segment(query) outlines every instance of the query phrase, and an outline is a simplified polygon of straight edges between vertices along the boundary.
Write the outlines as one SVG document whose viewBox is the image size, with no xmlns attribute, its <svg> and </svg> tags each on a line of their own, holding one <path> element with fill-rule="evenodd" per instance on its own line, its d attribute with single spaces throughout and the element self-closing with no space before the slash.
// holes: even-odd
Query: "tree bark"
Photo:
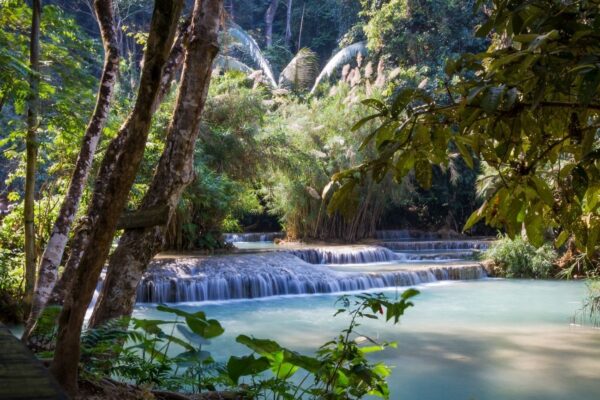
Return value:
<svg viewBox="0 0 600 400">
<path fill-rule="evenodd" d="M 41 260 L 31 309 L 22 339 L 26 343 L 35 326 L 38 317 L 45 306 L 58 277 L 58 267 L 62 259 L 70 231 L 78 209 L 101 134 L 107 120 L 119 66 L 119 57 L 113 13 L 112 0 L 94 0 L 94 6 L 105 52 L 105 58 L 102 76 L 99 85 L 95 109 L 87 127 L 66 196 L 62 204 Z"/>
<path fill-rule="evenodd" d="M 27 312 L 30 308 L 35 286 L 36 268 L 36 260 L 35 215 L 35 185 L 37 164 L 38 144 L 37 131 L 39 124 L 39 111 L 40 105 L 39 92 L 40 70 L 40 39 L 41 0 L 32 0 L 32 19 L 30 37 L 30 67 L 28 104 L 26 146 L 26 167 L 24 211 L 25 247 L 25 294 L 24 301 Z"/>
<path fill-rule="evenodd" d="M 223 0 L 196 0 L 190 38 L 187 48 L 181 82 L 176 105 L 167 137 L 167 142 L 148 191 L 144 198 L 139 212 L 166 205 L 171 219 L 184 189 L 194 178 L 193 158 L 196 140 L 199 133 L 200 122 L 212 73 L 212 63 L 218 52 L 218 35 Z M 90 322 L 90 326 L 96 326 L 110 319 L 131 313 L 135 303 L 137 286 L 150 261 L 162 247 L 168 223 L 142 229 L 129 229 L 124 232 L 117 248 L 111 256 L 107 273 L 103 288 Z"/>
<path fill-rule="evenodd" d="M 291 30 L 292 8 L 292 4 L 293 0 L 287 0 L 287 8 L 286 21 L 285 42 L 286 47 L 291 50 L 292 31 Z"/>
<path fill-rule="evenodd" d="M 109 145 L 101 165 L 95 185 L 91 204 L 86 216 L 89 225 L 87 230 L 80 231 L 74 240 L 75 257 L 79 259 L 79 265 L 75 269 L 74 278 L 60 314 L 56 346 L 51 371 L 66 391 L 73 396 L 77 391 L 77 376 L 80 353 L 80 338 L 86 310 L 91 300 L 103 266 L 108 255 L 119 218 L 126 204 L 130 190 L 143 157 L 144 149 L 152 119 L 152 108 L 160 87 L 161 78 L 175 34 L 177 23 L 183 4 L 183 0 L 156 0 L 152 17 L 142 73 L 135 106 L 116 137 Z"/>
<path fill-rule="evenodd" d="M 170 51 L 168 60 L 164 68 L 159 91 L 153 106 L 153 112 L 157 110 L 160 105 L 169 91 L 172 83 L 180 70 L 184 60 L 186 43 L 187 43 L 190 35 L 191 17 L 189 17 L 183 22 L 176 39 Z"/>
<path fill-rule="evenodd" d="M 183 25 L 170 51 L 168 60 L 164 68 L 157 96 L 152 106 L 152 114 L 156 111 L 164 98 L 169 91 L 172 82 L 180 69 L 183 62 L 184 54 L 184 45 L 189 34 L 190 21 L 188 19 Z M 62 305 L 67 292 L 73 279 L 76 267 L 79 265 L 79 256 L 82 250 L 77 248 L 80 244 L 74 243 L 68 262 L 65 267 L 63 272 L 53 289 L 47 304 Z M 88 230 L 89 223 L 83 218 L 76 231 L 84 231 Z M 119 229 L 127 227 L 119 225 Z"/>
<path fill-rule="evenodd" d="M 302 11 L 300 24 L 299 31 L 297 47 L 298 51 L 301 49 L 301 42 L 303 26 L 304 17 L 305 13 L 305 8 L 306 4 L 307 3 L 303 2 L 303 6 Z"/>
<path fill-rule="evenodd" d="M 272 39 L 273 23 L 277 9 L 278 5 L 278 0 L 271 0 L 270 4 L 266 11 L 265 16 L 265 42 L 267 48 L 272 47 Z"/>
</svg>

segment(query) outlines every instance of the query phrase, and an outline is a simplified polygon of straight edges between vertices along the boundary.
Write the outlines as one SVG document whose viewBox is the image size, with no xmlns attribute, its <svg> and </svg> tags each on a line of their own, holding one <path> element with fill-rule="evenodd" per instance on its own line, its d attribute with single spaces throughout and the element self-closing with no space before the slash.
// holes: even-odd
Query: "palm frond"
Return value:
<svg viewBox="0 0 600 400">
<path fill-rule="evenodd" d="M 226 71 L 233 70 L 242 72 L 246 74 L 250 74 L 255 71 L 244 63 L 233 57 L 222 55 L 216 57 L 213 63 L 213 68 L 219 68 Z"/>
<path fill-rule="evenodd" d="M 239 48 L 252 58 L 252 59 L 267 77 L 270 84 L 275 88 L 277 87 L 277 83 L 274 77 L 272 70 L 268 61 L 262 52 L 260 48 L 252 36 L 249 35 L 246 31 L 236 24 L 230 22 L 228 25 L 227 32 L 228 36 L 239 44 Z"/>
<path fill-rule="evenodd" d="M 288 64 L 281 73 L 279 77 L 279 87 L 294 90 L 309 90 L 314 82 L 318 72 L 318 57 L 314 52 L 307 48 L 302 48 Z"/>
<path fill-rule="evenodd" d="M 327 63 L 317 78 L 311 91 L 311 95 L 314 92 L 323 79 L 331 76 L 333 72 L 356 57 L 359 53 L 365 57 L 367 54 L 366 42 L 357 42 L 342 49 L 335 54 Z"/>
</svg>

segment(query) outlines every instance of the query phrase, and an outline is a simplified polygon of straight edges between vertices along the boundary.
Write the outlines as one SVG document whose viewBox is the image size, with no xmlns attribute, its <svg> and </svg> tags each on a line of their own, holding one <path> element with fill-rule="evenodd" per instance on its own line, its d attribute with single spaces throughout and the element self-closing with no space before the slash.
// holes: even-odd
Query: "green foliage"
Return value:
<svg viewBox="0 0 600 400">
<path fill-rule="evenodd" d="M 382 219 L 398 226 L 416 226 L 449 227 L 457 231 L 477 205 L 473 188 L 476 172 L 470 170 L 456 157 L 445 170 L 437 169 L 431 173 L 433 188 L 429 191 L 419 190 L 415 174 L 403 181 L 401 186 L 394 185 L 390 176 L 366 177 L 365 186 L 349 185 L 344 189 L 349 203 L 339 202 L 341 192 L 336 192 L 337 184 L 328 184 L 331 177 L 374 156 L 379 142 L 384 142 L 393 125 L 386 125 L 380 130 L 382 138 L 372 143 L 369 134 L 374 130 L 376 118 L 368 116 L 368 106 L 381 103 L 376 99 L 360 103 L 370 96 L 379 96 L 385 82 L 398 76 L 398 71 L 387 72 L 382 67 L 375 70 L 372 63 L 362 59 L 362 53 L 355 62 L 357 67 L 344 66 L 341 76 L 342 81 L 330 88 L 320 87 L 328 95 L 311 97 L 308 101 L 297 99 L 280 100 L 277 110 L 269 114 L 262 137 L 269 141 L 270 159 L 275 161 L 271 169 L 261 171 L 263 193 L 269 211 L 278 216 L 289 236 L 296 237 L 327 239 L 337 238 L 352 241 L 371 235 Z M 361 123 L 354 123 L 359 116 L 365 116 Z M 337 213 L 336 206 L 342 206 Z"/>
<path fill-rule="evenodd" d="M 368 131 L 368 126 L 352 132 L 352 120 L 355 116 L 364 114 L 367 109 L 359 103 L 368 90 L 372 96 L 379 90 L 371 85 L 370 90 L 361 84 L 360 74 L 357 67 L 352 74 L 353 82 L 342 82 L 331 89 L 329 97 L 313 98 L 307 102 L 297 99 L 281 100 L 277 112 L 270 115 L 263 133 L 264 142 L 269 144 L 269 158 L 274 161 L 271 167 L 262 173 L 262 192 L 270 212 L 278 216 L 290 237 L 338 238 L 352 240 L 369 235 L 381 215 L 389 186 L 375 184 L 355 193 L 354 205 L 363 211 L 352 214 L 350 210 L 329 216 L 326 210 L 330 200 L 329 177 L 361 160 L 362 156 L 358 151 L 359 145 Z M 368 81 L 373 82 L 376 77 L 372 76 Z"/>
<path fill-rule="evenodd" d="M 112 320 L 97 328 L 84 332 L 82 339 L 82 357 L 85 373 L 91 377 L 113 376 L 133 382 L 137 385 L 147 385 L 151 387 L 199 393 L 204 390 L 215 390 L 215 384 L 220 381 L 219 375 L 221 368 L 212 358 L 209 352 L 202 347 L 209 343 L 208 339 L 220 336 L 224 331 L 219 322 L 213 319 L 207 319 L 203 312 L 190 313 L 162 305 L 156 309 L 175 316 L 175 320 L 147 320 L 132 318 Z M 174 334 L 176 330 L 184 336 L 185 340 Z M 179 351 L 178 355 L 172 356 L 173 350 Z M 168 326 L 169 330 L 165 331 L 162 326 Z"/>
<path fill-rule="evenodd" d="M 78 153 L 80 140 L 93 107 L 100 46 L 98 42 L 91 40 L 81 27 L 59 7 L 45 4 L 42 11 L 40 47 L 41 68 L 40 85 L 41 112 L 38 133 L 39 154 L 36 181 L 36 235 L 38 239 L 37 248 L 42 249 L 52 225 Z M 23 242 L 22 207 L 20 202 L 25 171 L 25 126 L 26 102 L 29 92 L 28 76 L 29 50 L 29 34 L 31 22 L 31 9 L 24 0 L 3 0 L 0 5 L 0 138 L 0 199 L 11 205 L 11 212 L 0 221 L 0 300 L 3 319 L 22 319 L 19 303 L 22 295 Z"/>
<path fill-rule="evenodd" d="M 587 282 L 587 296 L 584 302 L 581 312 L 583 317 L 589 319 L 593 325 L 597 327 L 600 326 L 600 281 L 597 277 L 592 279 Z"/>
<path fill-rule="evenodd" d="M 499 268 L 499 275 L 509 278 L 527 278 L 546 279 L 554 277 L 556 272 L 556 268 L 557 254 L 550 244 L 545 244 L 538 248 L 534 247 L 520 236 L 518 236 L 512 239 L 507 236 L 500 236 L 497 242 L 492 245 L 483 255 L 484 258 L 493 261 L 495 267 Z"/>
<path fill-rule="evenodd" d="M 369 49 L 373 52 L 389 59 L 392 63 L 404 66 L 425 65 L 429 68 L 431 74 L 438 74 L 442 69 L 446 59 L 461 53 L 479 51 L 482 47 L 483 41 L 472 35 L 475 25 L 481 21 L 482 13 L 474 13 L 474 1 L 438 0 L 361 0 L 363 21 L 361 25 L 368 40 Z"/>
<path fill-rule="evenodd" d="M 42 104 L 41 124 L 39 129 L 40 159 L 41 176 L 37 179 L 42 183 L 49 177 L 55 179 L 68 176 L 78 150 L 72 143 L 78 143 L 83 134 L 88 117 L 93 107 L 98 54 L 99 44 L 88 37 L 74 20 L 66 15 L 58 6 L 45 5 L 42 10 L 40 47 L 41 67 L 40 97 Z M 21 150 L 24 146 L 24 118 L 29 87 L 26 71 L 20 66 L 28 64 L 29 50 L 29 32 L 31 21 L 31 8 L 22 0 L 3 1 L 0 17 L 0 47 L 5 57 L 0 57 L 0 70 L 9 73 L 0 72 L 0 102 L 3 108 L 0 117 L 0 147 L 3 151 L 3 157 L 22 163 Z M 11 181 L 22 177 L 23 173 L 21 165 L 12 175 Z"/>
<path fill-rule="evenodd" d="M 599 4 L 597 0 L 582 3 L 555 1 L 493 1 L 492 13 L 479 32 L 483 36 L 494 28 L 497 38 L 486 52 L 471 55 L 467 54 L 445 65 L 450 84 L 429 90 L 425 84 L 399 90 L 385 102 L 369 102 L 381 124 L 370 137 L 377 147 L 377 157 L 333 179 L 351 186 L 370 175 L 377 179 L 389 170 L 399 181 L 414 168 L 419 171 L 417 178 L 424 187 L 429 186 L 431 165 L 447 165 L 450 155 L 459 154 L 470 167 L 477 159 L 498 172 L 483 206 L 469 218 L 465 226 L 467 230 L 481 219 L 493 227 L 502 227 L 512 238 L 525 226 L 529 240 L 534 246 L 541 246 L 547 229 L 553 229 L 556 235 L 556 245 L 561 246 L 569 236 L 573 237 L 578 248 L 592 257 L 596 253 L 600 230 L 598 176 L 598 156 L 597 141 L 600 82 L 596 62 L 600 55 Z"/>
<path fill-rule="evenodd" d="M 112 320 L 97 328 L 85 331 L 82 336 L 82 363 L 86 376 L 93 379 L 108 376 L 153 388 L 199 393 L 206 390 L 223 390 L 229 388 L 242 391 L 252 398 L 295 399 L 359 399 L 369 395 L 389 399 L 389 392 L 386 379 L 391 369 L 385 364 L 368 360 L 369 354 L 382 351 L 389 347 L 396 347 L 395 343 L 381 342 L 357 332 L 363 319 L 385 319 L 396 324 L 407 309 L 413 306 L 411 299 L 419 293 L 413 289 L 408 289 L 395 300 L 390 300 L 382 294 L 364 294 L 353 297 L 343 296 L 338 299 L 340 306 L 335 315 L 346 314 L 350 317 L 349 325 L 337 337 L 321 346 L 314 356 L 308 356 L 283 347 L 273 340 L 253 338 L 245 335 L 238 336 L 236 340 L 254 352 L 249 355 L 232 355 L 225 364 L 217 363 L 206 349 L 210 339 L 219 337 L 225 331 L 217 320 L 210 319 L 201 311 L 192 313 L 160 304 L 157 309 L 173 316 L 175 320 L 148 320 L 129 318 Z M 55 333 L 55 317 L 49 316 L 48 332 Z M 296 379 L 302 374 L 306 375 L 300 380 Z"/>
<path fill-rule="evenodd" d="M 16 210 L 8 214 L 2 221 L 0 227 L 0 292 L 4 293 L 9 297 L 17 299 L 21 297 L 22 283 L 22 270 L 24 263 L 24 255 L 22 251 L 24 244 L 24 236 L 22 222 L 22 206 L 20 210 Z"/>
<path fill-rule="evenodd" d="M 392 320 L 395 325 L 407 309 L 414 304 L 409 300 L 419 293 L 415 289 L 409 289 L 403 293 L 398 301 L 390 301 L 381 294 L 365 294 L 357 296 L 354 300 L 347 296 L 342 296 L 338 301 L 341 306 L 335 315 L 345 313 L 350 315 L 350 325 L 341 332 L 339 336 L 321 346 L 314 357 L 303 355 L 283 347 L 271 340 L 253 338 L 243 335 L 237 336 L 237 341 L 252 350 L 255 354 L 239 357 L 231 357 L 227 365 L 228 374 L 233 383 L 238 383 L 240 377 L 246 376 L 255 377 L 261 372 L 268 371 L 272 374 L 272 378 L 253 379 L 247 390 L 257 398 L 290 399 L 359 399 L 369 395 L 389 399 L 389 391 L 386 380 L 391 368 L 382 363 L 373 363 L 367 359 L 369 353 L 383 351 L 387 347 L 396 347 L 395 343 L 380 342 L 357 332 L 362 318 L 377 319 L 384 314 L 386 322 Z M 296 375 L 303 376 L 295 380 Z"/>
<path fill-rule="evenodd" d="M 268 150 L 258 138 L 266 110 L 263 102 L 264 98 L 261 92 L 247 87 L 248 81 L 244 75 L 236 72 L 230 72 L 213 80 L 205 109 L 204 120 L 197 146 L 195 156 L 196 179 L 184 192 L 175 217 L 169 230 L 168 239 L 169 248 L 178 249 L 205 248 L 211 249 L 223 247 L 220 237 L 222 231 L 241 231 L 239 221 L 244 215 L 261 213 L 263 209 L 258 197 L 255 183 L 258 179 L 257 170 L 268 162 L 264 154 Z"/>
<path fill-rule="evenodd" d="M 217 174 L 200 161 L 196 161 L 196 181 L 186 189 L 178 206 L 175 217 L 172 222 L 168 238 L 169 247 L 175 249 L 212 249 L 222 247 L 220 236 L 222 231 L 240 231 L 238 220 L 244 212 L 255 212 L 260 209 L 260 205 L 251 189 L 236 181 L 231 180 L 225 175 Z"/>
<path fill-rule="evenodd" d="M 24 293 L 24 282 L 23 278 L 24 258 L 23 202 L 19 202 L 12 205 L 9 213 L 0 220 L 0 312 L 0 321 L 9 322 L 20 322 L 24 317 L 21 303 Z M 40 192 L 44 195 L 35 202 L 35 224 L 38 250 L 44 246 L 46 240 L 49 236 L 52 226 L 57 215 L 60 196 L 51 195 L 52 188 L 43 187 Z"/>
</svg>

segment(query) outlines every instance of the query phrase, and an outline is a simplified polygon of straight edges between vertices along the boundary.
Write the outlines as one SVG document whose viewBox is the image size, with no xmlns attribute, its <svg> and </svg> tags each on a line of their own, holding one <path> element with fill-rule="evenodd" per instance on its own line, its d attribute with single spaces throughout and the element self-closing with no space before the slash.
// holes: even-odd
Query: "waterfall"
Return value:
<svg viewBox="0 0 600 400">
<path fill-rule="evenodd" d="M 365 247 L 317 248 L 291 250 L 288 252 L 311 264 L 356 264 L 367 263 L 384 262 L 396 260 L 407 259 L 401 255 L 397 254 L 387 248 L 375 246 L 363 246 Z"/>
<path fill-rule="evenodd" d="M 399 286 L 409 286 L 442 280 L 482 279 L 486 276 L 484 268 L 478 264 L 459 266 L 433 266 L 425 268 L 408 269 L 386 272 L 364 272 L 354 273 L 334 271 L 323 265 L 317 266 L 306 262 L 291 254 L 283 252 L 211 257 L 206 259 L 198 258 L 176 259 L 155 261 L 143 278 L 137 290 L 137 301 L 154 303 L 237 299 L 298 294 L 328 293 L 352 291 Z"/>
<path fill-rule="evenodd" d="M 449 248 L 434 252 L 419 252 L 418 249 L 403 249 L 406 251 L 416 251 L 403 253 L 399 252 L 395 252 L 385 247 L 375 246 L 366 246 L 357 248 L 326 248 L 314 248 L 290 250 L 286 252 L 294 255 L 311 264 L 366 264 L 395 261 L 408 263 L 429 261 L 433 262 L 446 261 L 452 261 L 472 259 L 475 251 L 482 247 L 481 245 L 476 249 L 469 248 L 461 249 Z"/>
<path fill-rule="evenodd" d="M 259 233 L 223 233 L 223 237 L 224 241 L 229 243 L 242 242 L 266 242 L 273 241 L 277 238 L 285 238 L 285 232 L 266 232 L 262 233 L 258 232 Z"/>
<path fill-rule="evenodd" d="M 404 230 L 380 230 L 375 232 L 375 238 L 378 239 L 387 241 L 390 240 L 394 241 L 409 240 L 426 240 L 439 239 L 442 235 L 435 232 L 429 232 L 414 230 L 402 229 Z"/>
<path fill-rule="evenodd" d="M 389 241 L 380 243 L 380 245 L 394 251 L 422 251 L 445 250 L 486 250 L 492 242 L 488 240 L 439 240 L 437 241 Z"/>
</svg>

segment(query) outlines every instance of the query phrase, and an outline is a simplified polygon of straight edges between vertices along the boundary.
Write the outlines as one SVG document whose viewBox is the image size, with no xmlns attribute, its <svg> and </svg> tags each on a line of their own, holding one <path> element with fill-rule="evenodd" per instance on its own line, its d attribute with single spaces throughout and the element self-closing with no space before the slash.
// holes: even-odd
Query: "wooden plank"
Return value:
<svg viewBox="0 0 600 400">
<path fill-rule="evenodd" d="M 57 383 L 46 368 L 42 364 L 33 354 L 30 350 L 25 347 L 6 327 L 0 324 L 0 400 L 64 400 L 68 399 L 67 395 L 62 391 Z"/>
</svg>

